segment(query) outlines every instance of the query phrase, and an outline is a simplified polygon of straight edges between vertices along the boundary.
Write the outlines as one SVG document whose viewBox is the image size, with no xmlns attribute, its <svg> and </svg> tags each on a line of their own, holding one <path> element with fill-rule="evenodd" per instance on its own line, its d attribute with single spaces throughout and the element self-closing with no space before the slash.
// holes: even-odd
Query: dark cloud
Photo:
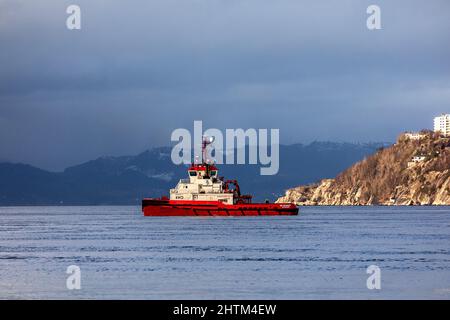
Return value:
<svg viewBox="0 0 450 320">
<path fill-rule="evenodd" d="M 382 9 L 382 30 L 370 31 L 366 28 L 366 7 L 374 1 L 224 0 L 161 0 L 155 1 L 77 0 L 82 10 L 82 31 L 70 31 L 65 28 L 66 8 L 72 1 L 0 1 L 0 158 L 25 162 L 56 169 L 105 154 L 116 155 L 138 152 L 151 146 L 169 144 L 171 130 L 180 127 L 192 128 L 193 120 L 204 120 L 204 126 L 221 128 L 250 127 L 281 128 L 281 142 L 288 143 L 316 140 L 392 141 L 401 130 L 430 127 L 433 115 L 450 109 L 450 45 L 448 41 L 450 26 L 450 5 L 447 0 L 421 1 L 375 1 Z"/>
</svg>

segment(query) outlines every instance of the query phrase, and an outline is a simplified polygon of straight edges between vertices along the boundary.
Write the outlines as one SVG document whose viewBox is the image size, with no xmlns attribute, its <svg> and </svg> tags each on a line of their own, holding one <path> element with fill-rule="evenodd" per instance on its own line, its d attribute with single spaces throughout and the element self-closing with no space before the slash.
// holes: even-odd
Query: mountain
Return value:
<svg viewBox="0 0 450 320">
<path fill-rule="evenodd" d="M 0 163 L 0 205 L 55 205 L 59 204 L 72 205 L 138 204 L 143 196 L 157 197 L 168 194 L 169 189 L 175 186 L 179 179 L 186 177 L 186 166 L 175 166 L 170 159 L 171 150 L 170 146 L 151 149 L 135 156 L 103 157 L 66 169 L 62 172 L 50 172 L 24 164 Z M 278 174 L 273 176 L 260 176 L 260 165 L 220 165 L 219 174 L 230 179 L 238 179 L 242 192 L 253 194 L 256 202 L 266 199 L 275 200 L 288 188 L 301 183 L 310 183 L 326 177 L 332 177 L 353 163 L 374 152 L 385 144 L 379 143 L 358 144 L 326 142 L 314 142 L 308 145 L 298 144 L 280 146 L 280 168 Z"/>
<path fill-rule="evenodd" d="M 317 183 L 298 187 L 288 190 L 284 197 L 279 198 L 276 202 L 294 202 L 300 205 L 450 205 L 450 137 L 446 138 L 432 132 L 422 131 L 419 137 L 412 138 L 410 134 L 401 134 L 396 143 L 390 147 L 378 150 L 375 154 L 365 158 L 341 173 L 334 179 L 325 179 Z"/>
</svg>

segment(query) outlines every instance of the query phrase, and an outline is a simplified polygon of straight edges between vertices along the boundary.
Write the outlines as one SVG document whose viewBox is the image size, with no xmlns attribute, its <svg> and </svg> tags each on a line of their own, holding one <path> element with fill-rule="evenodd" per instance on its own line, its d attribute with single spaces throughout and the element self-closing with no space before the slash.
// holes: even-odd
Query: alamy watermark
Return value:
<svg viewBox="0 0 450 320">
<path fill-rule="evenodd" d="M 66 27 L 70 30 L 81 30 L 81 9 L 79 5 L 71 4 L 66 9 L 66 13 L 70 15 L 66 18 Z M 366 21 L 366 25 L 369 30 L 381 30 L 381 10 L 378 5 L 372 4 L 367 7 L 366 12 L 369 16 Z"/>
<path fill-rule="evenodd" d="M 79 5 L 72 4 L 67 7 L 66 12 L 69 15 L 66 20 L 66 27 L 70 30 L 81 30 L 81 9 Z M 366 12 L 369 16 L 366 21 L 366 25 L 369 30 L 381 30 L 381 10 L 378 5 L 372 4 L 367 7 Z"/>
<path fill-rule="evenodd" d="M 380 30 L 381 28 L 381 10 L 379 6 L 377 5 L 371 5 L 367 7 L 366 13 L 370 15 L 367 19 L 366 21 L 366 25 L 369 30 Z"/>
<path fill-rule="evenodd" d="M 81 28 L 81 8 L 77 5 L 71 5 L 67 7 L 66 12 L 69 15 L 66 20 L 66 27 L 70 30 L 80 30 Z"/>
<path fill-rule="evenodd" d="M 193 162 L 198 162 L 202 155 L 202 145 L 203 137 L 207 136 L 214 142 L 207 151 L 207 159 L 213 159 L 216 164 L 247 164 L 261 164 L 260 175 L 274 175 L 278 173 L 279 167 L 279 129 L 255 129 L 251 128 L 246 130 L 242 129 L 226 129 L 224 134 L 219 129 L 211 128 L 203 132 L 203 126 L 202 121 L 194 121 L 194 125 L 193 136 L 189 130 L 182 128 L 178 128 L 171 133 L 171 142 L 178 142 L 173 148 L 171 154 L 171 159 L 174 164 L 189 164 Z M 192 148 L 194 152 L 194 158 L 192 158 Z"/>
<path fill-rule="evenodd" d="M 381 288 L 381 270 L 378 266 L 374 265 L 370 265 L 366 270 L 366 273 L 371 275 L 367 278 L 366 285 L 369 290 L 371 290 L 375 289 L 380 290 Z"/>
<path fill-rule="evenodd" d="M 66 286 L 68 290 L 80 290 L 81 288 L 81 270 L 79 266 L 75 265 L 71 265 L 67 267 L 66 272 L 66 273 L 69 274 L 68 278 L 66 280 Z"/>
</svg>

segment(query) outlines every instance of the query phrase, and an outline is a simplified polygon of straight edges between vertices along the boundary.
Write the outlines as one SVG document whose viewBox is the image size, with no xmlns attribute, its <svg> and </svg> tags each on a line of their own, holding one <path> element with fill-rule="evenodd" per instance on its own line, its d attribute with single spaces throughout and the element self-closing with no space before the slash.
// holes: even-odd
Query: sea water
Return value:
<svg viewBox="0 0 450 320">
<path fill-rule="evenodd" d="M 300 216 L 256 217 L 143 217 L 139 206 L 92 206 L 62 207 L 0 207 L 0 298 L 5 299 L 295 299 L 450 299 L 450 207 L 300 207 Z M 67 268 L 72 265 L 79 266 L 80 289 L 69 290 L 67 284 Z M 372 265 L 379 267 L 380 289 L 369 289 L 367 268 Z"/>
</svg>

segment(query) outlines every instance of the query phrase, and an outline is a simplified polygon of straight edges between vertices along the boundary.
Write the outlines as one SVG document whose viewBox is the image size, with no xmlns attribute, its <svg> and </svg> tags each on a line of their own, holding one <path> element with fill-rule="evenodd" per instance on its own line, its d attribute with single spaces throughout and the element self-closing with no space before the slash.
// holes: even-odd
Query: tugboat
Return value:
<svg viewBox="0 0 450 320">
<path fill-rule="evenodd" d="M 170 198 L 166 197 L 156 198 L 144 198 L 142 201 L 142 211 L 145 216 L 248 216 L 289 215 L 298 215 L 298 207 L 292 203 L 251 203 L 252 195 L 241 195 L 238 182 L 235 180 L 224 180 L 224 178 L 218 176 L 218 170 L 216 166 L 209 161 L 206 156 L 206 147 L 213 142 L 211 140 L 203 138 L 202 145 L 202 158 L 201 163 L 192 163 L 188 170 L 188 179 L 181 179 L 176 186 L 176 187 L 170 190 Z"/>
</svg>

